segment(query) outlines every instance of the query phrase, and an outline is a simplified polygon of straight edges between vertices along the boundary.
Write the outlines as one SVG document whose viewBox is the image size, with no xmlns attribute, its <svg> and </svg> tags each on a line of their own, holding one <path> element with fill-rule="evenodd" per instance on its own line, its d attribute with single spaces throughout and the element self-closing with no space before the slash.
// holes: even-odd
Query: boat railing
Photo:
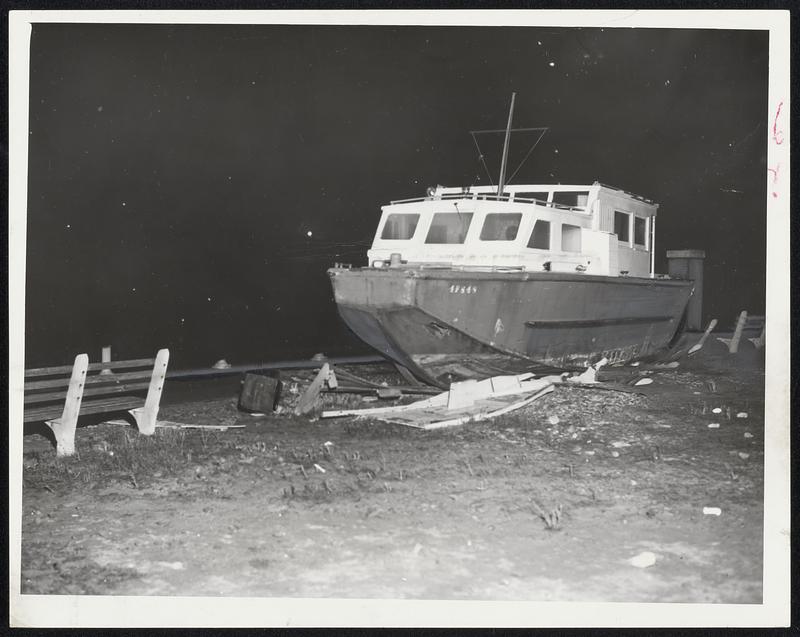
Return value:
<svg viewBox="0 0 800 637">
<path fill-rule="evenodd" d="M 511 202 L 512 198 L 512 194 L 506 194 L 499 196 L 493 193 L 467 192 L 459 193 L 446 193 L 439 195 L 418 197 L 398 200 L 391 200 L 390 205 L 424 202 L 429 201 L 466 199 Z M 576 212 L 587 212 L 587 206 L 573 206 L 536 199 L 519 197 L 521 198 L 514 198 L 513 202 L 538 205 L 561 210 Z"/>
</svg>

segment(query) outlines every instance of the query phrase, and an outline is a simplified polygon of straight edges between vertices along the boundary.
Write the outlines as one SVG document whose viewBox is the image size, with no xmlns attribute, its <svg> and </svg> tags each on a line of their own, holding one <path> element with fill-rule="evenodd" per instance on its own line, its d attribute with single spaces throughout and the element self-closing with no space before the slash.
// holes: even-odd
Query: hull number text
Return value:
<svg viewBox="0 0 800 637">
<path fill-rule="evenodd" d="M 460 294 L 473 294 L 477 292 L 477 287 L 470 285 L 456 285 L 454 284 L 449 287 L 449 293 Z"/>
</svg>

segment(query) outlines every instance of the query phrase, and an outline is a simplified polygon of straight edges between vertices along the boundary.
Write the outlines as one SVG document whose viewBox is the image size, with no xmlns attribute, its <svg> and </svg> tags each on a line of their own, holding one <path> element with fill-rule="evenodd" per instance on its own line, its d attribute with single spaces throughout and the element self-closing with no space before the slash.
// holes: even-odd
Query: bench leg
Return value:
<svg viewBox="0 0 800 637">
<path fill-rule="evenodd" d="M 88 357 L 86 353 L 78 355 L 75 359 L 62 414 L 60 418 L 45 421 L 52 431 L 56 439 L 56 450 L 57 456 L 67 456 L 75 454 L 75 434 L 82 398 L 85 379 L 88 367 Z"/>
<path fill-rule="evenodd" d="M 46 425 L 52 430 L 56 439 L 56 453 L 58 457 L 74 455 L 75 451 L 75 442 L 76 420 L 68 421 L 67 422 L 60 418 L 46 421 Z"/>
<path fill-rule="evenodd" d="M 135 420 L 140 434 L 147 435 L 153 435 L 155 431 L 157 411 L 147 410 L 145 407 L 128 410 Z"/>
<path fill-rule="evenodd" d="M 156 421 L 169 358 L 169 350 L 163 349 L 157 353 L 150 385 L 144 407 L 128 410 L 135 419 L 140 433 L 146 435 L 153 435 L 155 432 Z"/>
</svg>

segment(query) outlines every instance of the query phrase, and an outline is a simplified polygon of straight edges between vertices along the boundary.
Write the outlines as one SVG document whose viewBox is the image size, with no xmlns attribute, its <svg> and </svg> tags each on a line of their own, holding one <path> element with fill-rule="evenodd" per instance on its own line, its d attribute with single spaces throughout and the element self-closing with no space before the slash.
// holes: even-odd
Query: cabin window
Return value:
<svg viewBox="0 0 800 637">
<path fill-rule="evenodd" d="M 638 217 L 634 217 L 634 244 L 641 246 L 646 246 L 646 223 L 645 219 Z"/>
<path fill-rule="evenodd" d="M 393 213 L 388 216 L 381 234 L 381 239 L 394 240 L 409 240 L 414 236 L 419 219 L 420 214 L 412 214 L 402 213 L 404 214 Z"/>
<path fill-rule="evenodd" d="M 562 224 L 562 230 L 561 249 L 565 252 L 581 252 L 581 227 L 569 224 Z"/>
<path fill-rule="evenodd" d="M 543 203 L 547 201 L 549 193 L 547 192 L 516 192 L 514 195 L 514 200 L 527 199 L 536 200 Z"/>
<path fill-rule="evenodd" d="M 472 213 L 434 213 L 432 221 L 425 242 L 428 244 L 459 244 L 464 243 L 472 218 Z"/>
<path fill-rule="evenodd" d="M 519 213 L 490 213 L 486 215 L 484 223 L 481 230 L 480 239 L 484 241 L 512 241 L 516 239 L 522 215 Z"/>
<path fill-rule="evenodd" d="M 619 241 L 627 242 L 629 241 L 630 223 L 629 219 L 630 215 L 627 213 L 615 211 L 614 216 L 614 232 L 617 236 Z"/>
<path fill-rule="evenodd" d="M 550 250 L 550 222 L 545 220 L 537 219 L 535 222 L 534 227 L 527 246 L 529 248 Z"/>
<path fill-rule="evenodd" d="M 588 203 L 589 191 L 558 191 L 553 193 L 553 203 L 564 206 L 585 208 Z"/>
</svg>

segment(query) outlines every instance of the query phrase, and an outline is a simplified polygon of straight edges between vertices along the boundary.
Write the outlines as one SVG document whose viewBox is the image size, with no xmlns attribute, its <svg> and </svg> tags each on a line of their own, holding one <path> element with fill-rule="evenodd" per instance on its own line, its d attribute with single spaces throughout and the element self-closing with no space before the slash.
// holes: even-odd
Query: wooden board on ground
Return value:
<svg viewBox="0 0 800 637">
<path fill-rule="evenodd" d="M 224 431 L 230 428 L 245 428 L 246 424 L 217 425 L 180 423 L 169 421 L 157 421 L 156 426 L 158 428 L 171 428 L 194 429 L 215 430 Z M 101 424 L 124 425 L 130 425 L 128 421 L 120 419 L 106 421 Z"/>
</svg>

